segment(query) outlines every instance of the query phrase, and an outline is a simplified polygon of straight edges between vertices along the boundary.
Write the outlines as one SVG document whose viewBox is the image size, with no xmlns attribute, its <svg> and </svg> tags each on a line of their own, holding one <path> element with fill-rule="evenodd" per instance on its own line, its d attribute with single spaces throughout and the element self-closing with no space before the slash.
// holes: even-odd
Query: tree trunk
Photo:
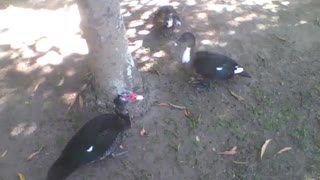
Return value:
<svg viewBox="0 0 320 180">
<path fill-rule="evenodd" d="M 137 70 L 133 59 L 129 51 L 123 19 L 120 13 L 120 4 L 119 0 L 77 0 L 81 17 L 81 28 L 83 32 L 83 36 L 86 40 L 89 48 L 90 67 L 94 76 L 94 87 L 97 99 L 97 105 L 102 106 L 107 105 L 107 108 L 113 108 L 113 100 L 117 94 L 126 90 L 130 90 L 141 94 L 145 97 L 142 78 Z M 129 109 L 134 112 L 130 114 L 142 113 L 147 108 L 141 106 L 147 105 L 143 101 L 133 108 Z"/>
</svg>

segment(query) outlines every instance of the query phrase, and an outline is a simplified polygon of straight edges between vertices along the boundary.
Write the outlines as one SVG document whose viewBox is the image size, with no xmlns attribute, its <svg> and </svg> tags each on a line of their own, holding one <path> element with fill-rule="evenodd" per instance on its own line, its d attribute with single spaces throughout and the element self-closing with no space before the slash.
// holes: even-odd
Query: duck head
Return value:
<svg viewBox="0 0 320 180">
<path fill-rule="evenodd" d="M 117 114 L 124 115 L 128 114 L 127 105 L 129 102 L 133 102 L 138 101 L 143 99 L 143 96 L 135 93 L 133 92 L 127 91 L 119 94 L 117 96 L 114 100 L 115 110 Z"/>
<path fill-rule="evenodd" d="M 182 45 L 186 48 L 184 49 L 183 53 L 182 58 L 182 63 L 189 63 L 191 61 L 192 51 L 194 48 L 196 44 L 196 39 L 194 35 L 190 32 L 184 32 L 180 37 L 177 42 L 177 44 Z"/>
</svg>

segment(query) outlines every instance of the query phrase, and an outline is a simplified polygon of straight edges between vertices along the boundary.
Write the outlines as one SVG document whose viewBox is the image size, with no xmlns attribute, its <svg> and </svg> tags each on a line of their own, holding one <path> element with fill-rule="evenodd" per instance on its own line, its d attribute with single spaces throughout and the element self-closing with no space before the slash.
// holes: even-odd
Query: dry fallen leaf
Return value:
<svg viewBox="0 0 320 180">
<path fill-rule="evenodd" d="M 231 150 L 222 152 L 219 152 L 219 154 L 228 155 L 233 155 L 237 153 L 236 150 L 237 150 L 237 146 L 234 146 Z"/>
<path fill-rule="evenodd" d="M 63 76 L 62 78 L 56 86 L 62 86 L 64 82 L 64 81 L 65 80 Z"/>
<path fill-rule="evenodd" d="M 237 100 L 242 101 L 245 99 L 239 95 L 238 95 L 234 92 L 230 90 L 229 89 L 230 94 L 236 98 Z"/>
<path fill-rule="evenodd" d="M 177 109 L 184 110 L 186 109 L 186 107 L 180 106 L 170 103 L 160 103 L 157 105 L 161 106 L 172 107 Z"/>
<path fill-rule="evenodd" d="M 46 78 L 41 78 L 36 85 L 33 90 L 33 95 L 37 90 L 38 88 L 41 83 L 45 82 Z"/>
<path fill-rule="evenodd" d="M 235 164 L 245 165 L 248 164 L 247 162 L 235 161 L 232 162 Z"/>
<path fill-rule="evenodd" d="M 200 142 L 200 140 L 199 136 L 196 136 L 196 141 L 199 142 Z"/>
<path fill-rule="evenodd" d="M 81 95 L 77 96 L 79 97 L 79 106 L 80 110 L 82 110 L 84 105 L 84 101 Z"/>
<path fill-rule="evenodd" d="M 185 110 L 184 108 L 184 115 L 189 118 L 191 117 L 191 115 L 190 111 L 186 108 Z"/>
<path fill-rule="evenodd" d="M 276 153 L 279 154 L 280 154 L 287 151 L 292 150 L 292 147 L 286 147 L 282 149 L 278 152 Z"/>
<path fill-rule="evenodd" d="M 20 180 L 25 180 L 25 176 L 21 173 L 18 173 L 19 179 Z"/>
<path fill-rule="evenodd" d="M 28 156 L 27 161 L 30 161 L 31 160 L 42 151 L 43 147 L 40 148 L 40 149 L 34 152 Z"/>
<path fill-rule="evenodd" d="M 142 136 L 146 136 L 147 134 L 144 128 L 142 128 L 140 132 L 141 137 Z"/>
<path fill-rule="evenodd" d="M 6 149 L 1 155 L 0 158 L 2 158 L 6 155 L 7 151 Z"/>
<path fill-rule="evenodd" d="M 270 143 L 271 139 L 267 139 L 269 140 L 266 140 L 261 149 L 261 153 L 260 158 L 262 159 L 263 156 L 269 143 Z"/>
</svg>

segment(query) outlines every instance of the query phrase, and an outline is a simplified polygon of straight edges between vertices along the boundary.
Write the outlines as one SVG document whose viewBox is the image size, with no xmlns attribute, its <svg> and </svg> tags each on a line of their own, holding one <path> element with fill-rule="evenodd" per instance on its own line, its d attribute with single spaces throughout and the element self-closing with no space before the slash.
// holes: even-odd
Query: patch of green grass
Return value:
<svg viewBox="0 0 320 180">
<path fill-rule="evenodd" d="M 254 97 L 255 97 L 257 101 L 257 105 L 253 108 L 253 117 L 256 123 L 257 122 L 264 130 L 271 131 L 278 131 L 286 127 L 289 121 L 293 121 L 297 119 L 297 113 L 296 109 L 295 104 L 294 104 L 288 100 L 281 99 L 281 97 L 276 93 L 272 93 L 266 92 L 261 89 L 255 87 L 251 89 Z"/>
<path fill-rule="evenodd" d="M 187 117 L 187 121 L 190 129 L 194 129 L 198 128 L 199 120 L 197 118 L 193 117 L 189 117 L 188 119 Z"/>
<path fill-rule="evenodd" d="M 156 63 L 152 64 L 152 66 L 150 68 L 149 72 L 158 74 L 159 76 L 161 65 L 160 67 L 159 63 Z"/>
</svg>

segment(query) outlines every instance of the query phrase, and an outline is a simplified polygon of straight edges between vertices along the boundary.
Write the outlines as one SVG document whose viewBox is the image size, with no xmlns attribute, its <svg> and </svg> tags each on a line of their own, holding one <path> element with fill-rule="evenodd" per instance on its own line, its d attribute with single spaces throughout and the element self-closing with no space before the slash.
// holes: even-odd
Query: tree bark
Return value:
<svg viewBox="0 0 320 180">
<path fill-rule="evenodd" d="M 113 108 L 113 100 L 117 94 L 127 90 L 132 90 L 145 96 L 144 91 L 142 78 L 139 72 L 138 72 L 131 54 L 128 49 L 128 45 L 127 41 L 125 28 L 122 16 L 120 13 L 120 4 L 119 0 L 77 0 L 81 17 L 81 27 L 84 39 L 86 39 L 89 50 L 90 67 L 94 76 L 94 89 L 96 94 L 98 106 L 102 106 L 107 105 L 107 108 Z M 134 114 L 143 113 L 146 108 L 141 106 L 147 104 L 142 101 L 139 105 L 132 109 Z"/>
</svg>

